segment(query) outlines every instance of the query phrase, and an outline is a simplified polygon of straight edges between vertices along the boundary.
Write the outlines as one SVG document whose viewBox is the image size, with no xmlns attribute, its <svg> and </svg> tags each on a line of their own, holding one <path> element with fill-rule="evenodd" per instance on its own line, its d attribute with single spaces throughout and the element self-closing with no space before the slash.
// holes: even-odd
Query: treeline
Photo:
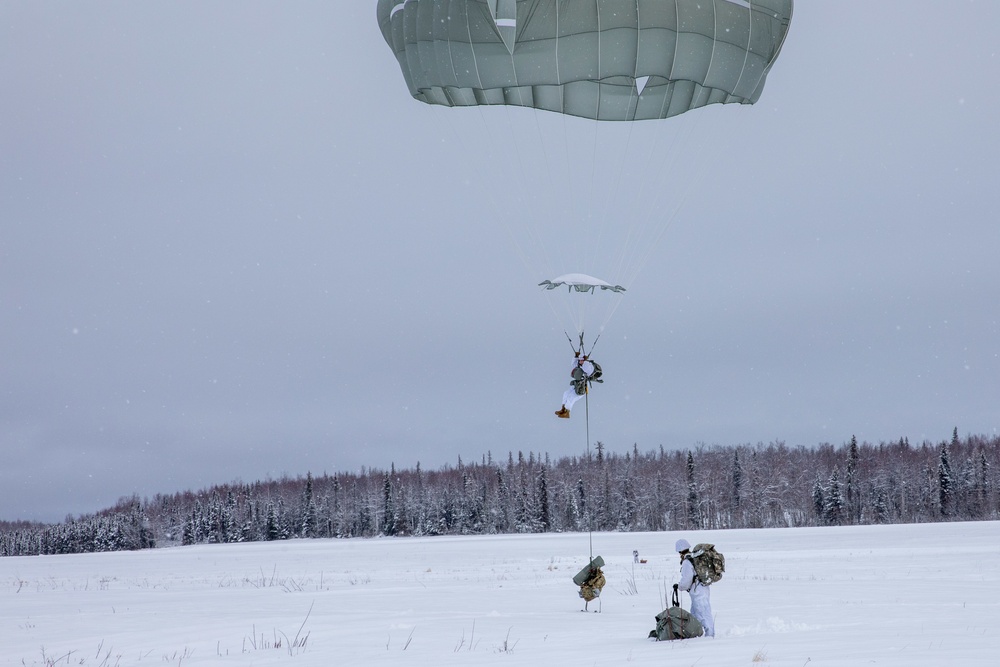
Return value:
<svg viewBox="0 0 1000 667">
<path fill-rule="evenodd" d="M 651 451 L 609 452 L 601 442 L 587 455 L 551 460 L 547 454 L 512 452 L 502 461 L 486 453 L 478 463 L 461 462 L 435 471 L 366 469 L 357 474 L 344 473 L 222 485 L 201 491 L 123 500 L 108 510 L 55 525 L 0 524 L 0 555 L 28 555 L 140 549 L 169 545 L 306 538 L 525 533 L 556 531 L 647 531 L 979 520 L 1000 518 L 1000 485 L 997 477 L 1000 437 L 971 436 L 960 440 L 956 428 L 950 441 L 912 446 L 906 439 L 875 445 L 852 440 L 840 446 L 789 447 L 782 443 Z"/>
</svg>

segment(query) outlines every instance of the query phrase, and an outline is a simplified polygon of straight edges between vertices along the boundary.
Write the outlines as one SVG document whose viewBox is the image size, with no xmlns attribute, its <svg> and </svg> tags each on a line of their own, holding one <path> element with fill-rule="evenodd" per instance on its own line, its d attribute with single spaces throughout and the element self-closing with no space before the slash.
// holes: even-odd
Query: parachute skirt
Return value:
<svg viewBox="0 0 1000 667">
<path fill-rule="evenodd" d="M 384 38 L 396 56 L 411 96 L 428 104 L 448 106 L 508 105 L 528 107 L 603 121 L 626 121 L 669 118 L 709 104 L 752 104 L 760 98 L 766 76 L 781 50 L 792 15 L 793 0 L 605 0 L 597 4 L 554 0 L 378 0 L 377 19 Z"/>
</svg>

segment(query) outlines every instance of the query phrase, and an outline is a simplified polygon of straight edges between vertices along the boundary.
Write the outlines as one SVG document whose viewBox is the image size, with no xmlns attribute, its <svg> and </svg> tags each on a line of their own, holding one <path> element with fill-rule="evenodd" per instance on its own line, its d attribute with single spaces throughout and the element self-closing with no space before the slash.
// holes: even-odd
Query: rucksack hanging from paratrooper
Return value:
<svg viewBox="0 0 1000 667">
<path fill-rule="evenodd" d="M 588 382 L 592 382 L 603 383 L 603 380 L 601 379 L 603 372 L 600 366 L 597 362 L 590 360 L 590 362 L 594 368 L 593 372 L 587 378 Z"/>
<path fill-rule="evenodd" d="M 594 382 L 603 383 L 602 377 L 603 372 L 599 364 L 585 357 L 584 358 L 585 362 L 589 362 L 593 367 L 593 371 L 588 375 L 581 366 L 574 368 L 571 374 L 572 379 L 571 382 L 577 395 L 582 396 L 588 392 L 589 385 Z"/>
</svg>

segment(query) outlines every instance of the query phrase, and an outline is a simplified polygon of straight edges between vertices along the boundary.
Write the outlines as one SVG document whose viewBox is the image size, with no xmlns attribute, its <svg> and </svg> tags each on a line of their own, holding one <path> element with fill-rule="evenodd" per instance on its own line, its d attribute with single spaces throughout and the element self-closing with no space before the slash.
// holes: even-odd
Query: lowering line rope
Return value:
<svg viewBox="0 0 1000 667">
<path fill-rule="evenodd" d="M 587 452 L 588 464 L 590 459 L 590 438 L 589 415 L 589 386 L 585 398 L 586 422 Z M 588 518 L 589 548 L 589 562 L 593 562 L 593 539 L 592 535 L 593 529 L 593 524 L 590 505 L 589 504 L 587 510 Z"/>
</svg>

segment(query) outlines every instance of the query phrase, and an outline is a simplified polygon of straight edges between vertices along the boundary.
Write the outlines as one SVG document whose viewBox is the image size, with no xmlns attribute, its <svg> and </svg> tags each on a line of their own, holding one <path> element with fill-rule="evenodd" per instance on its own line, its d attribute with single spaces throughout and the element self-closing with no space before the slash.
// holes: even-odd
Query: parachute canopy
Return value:
<svg viewBox="0 0 1000 667">
<path fill-rule="evenodd" d="M 620 285 L 613 285 L 603 280 L 581 273 L 573 273 L 560 276 L 551 280 L 545 280 L 538 284 L 548 290 L 552 290 L 562 286 L 567 286 L 569 291 L 586 292 L 592 293 L 597 289 L 611 291 L 616 293 L 620 293 L 626 291 L 624 287 Z"/>
<path fill-rule="evenodd" d="M 445 0 L 378 0 L 377 17 L 384 38 L 395 53 L 412 96 L 426 103 L 446 106 L 509 105 L 532 107 L 590 119 L 623 121 L 671 117 L 708 104 L 727 103 L 753 104 L 760 97 L 767 73 L 778 56 L 791 19 L 793 0 Z"/>
</svg>

